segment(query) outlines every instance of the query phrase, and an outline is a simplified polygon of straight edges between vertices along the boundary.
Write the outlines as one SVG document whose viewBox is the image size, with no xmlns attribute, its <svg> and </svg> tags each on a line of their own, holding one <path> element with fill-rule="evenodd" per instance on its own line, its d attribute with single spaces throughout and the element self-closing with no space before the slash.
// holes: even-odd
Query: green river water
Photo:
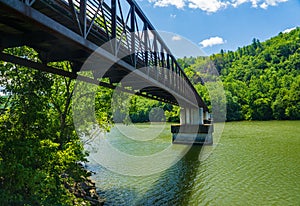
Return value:
<svg viewBox="0 0 300 206">
<path fill-rule="evenodd" d="M 158 173 L 144 176 L 133 176 L 118 174 L 111 171 L 91 160 L 88 168 L 96 173 L 93 177 L 99 190 L 100 195 L 106 199 L 106 205 L 191 205 L 300 205 L 300 121 L 268 121 L 266 122 L 232 122 L 226 123 L 221 138 L 212 146 L 204 146 L 213 149 L 208 158 L 199 158 L 199 153 L 203 148 L 199 146 L 193 146 L 183 158 L 175 164 Z M 129 135 L 113 129 L 107 136 L 106 140 L 117 149 L 132 155 L 151 155 L 157 153 L 170 145 L 171 136 L 169 123 L 163 130 L 158 131 L 159 135 L 156 139 L 136 143 L 136 140 L 124 137 Z M 149 125 L 141 123 L 138 128 L 143 129 Z M 156 160 L 157 167 L 165 162 Z M 174 145 L 175 151 L 184 145 Z M 149 167 L 149 162 L 145 161 L 142 166 Z M 151 135 L 148 130 L 147 135 Z M 156 135 L 155 130 L 152 135 Z"/>
</svg>

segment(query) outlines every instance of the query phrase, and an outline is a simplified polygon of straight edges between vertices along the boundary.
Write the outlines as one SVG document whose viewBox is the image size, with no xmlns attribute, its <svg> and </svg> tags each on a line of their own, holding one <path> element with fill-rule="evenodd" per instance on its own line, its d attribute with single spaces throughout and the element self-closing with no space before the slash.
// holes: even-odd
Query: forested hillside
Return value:
<svg viewBox="0 0 300 206">
<path fill-rule="evenodd" d="M 206 74 L 207 68 L 214 65 L 220 75 L 222 81 L 225 89 L 226 99 L 220 99 L 220 104 L 226 104 L 227 108 L 227 121 L 242 120 L 269 120 L 276 119 L 280 120 L 295 119 L 300 119 L 300 27 L 288 33 L 281 33 L 277 36 L 270 39 L 265 42 L 261 42 L 257 39 L 253 39 L 252 44 L 241 48 L 234 52 L 221 50 L 220 54 L 215 54 L 209 57 L 193 57 L 178 59 L 179 63 L 199 93 L 211 109 L 210 95 L 205 85 L 202 84 L 203 80 L 210 79 L 209 74 Z M 126 115 L 130 118 L 132 122 L 145 122 L 149 121 L 149 114 L 154 107 L 164 109 L 167 121 L 179 121 L 179 108 L 171 105 L 147 99 L 141 97 L 133 96 L 130 100 L 128 111 L 121 111 L 124 120 Z M 102 89 L 98 95 L 100 106 L 106 116 L 106 111 L 110 111 L 107 117 L 112 118 L 113 116 L 109 101 L 102 101 L 103 98 L 110 99 L 113 91 Z M 218 91 L 211 91 L 212 94 Z"/>
<path fill-rule="evenodd" d="M 234 52 L 221 50 L 219 54 L 212 55 L 209 59 L 201 57 L 195 58 L 184 58 L 180 60 L 181 64 L 187 74 L 192 80 L 199 91 L 208 102 L 209 100 L 208 95 L 200 84 L 199 78 L 202 77 L 199 71 L 205 69 L 208 61 L 212 61 L 221 76 L 225 90 L 227 102 L 227 120 L 245 120 L 300 119 L 300 27 L 288 33 L 281 33 L 277 36 L 270 39 L 265 42 L 261 42 L 257 39 L 253 39 L 252 44 L 241 48 Z"/>
</svg>

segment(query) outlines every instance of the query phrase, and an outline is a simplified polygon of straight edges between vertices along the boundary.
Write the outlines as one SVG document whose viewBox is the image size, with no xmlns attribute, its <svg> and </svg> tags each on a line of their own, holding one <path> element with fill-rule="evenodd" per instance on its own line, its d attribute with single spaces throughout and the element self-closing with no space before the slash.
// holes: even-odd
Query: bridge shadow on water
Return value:
<svg viewBox="0 0 300 206">
<path fill-rule="evenodd" d="M 192 146 L 182 159 L 168 169 L 161 173 L 157 181 L 153 185 L 134 205 L 149 205 L 153 206 L 155 205 L 159 206 L 162 205 L 188 205 L 198 172 L 200 164 L 199 157 L 202 147 L 203 146 Z"/>
<path fill-rule="evenodd" d="M 171 167 L 161 173 L 148 176 L 134 177 L 120 175 L 112 172 L 99 165 L 90 164 L 89 169 L 92 171 L 97 171 L 97 173 L 94 177 L 98 189 L 99 196 L 106 198 L 105 206 L 110 206 L 114 205 L 121 206 L 140 206 L 144 206 L 179 205 L 177 206 L 186 205 L 190 205 L 191 199 L 193 203 L 201 200 L 199 196 L 203 193 L 198 191 L 199 190 L 203 190 L 199 184 L 200 179 L 202 175 L 200 174 L 203 169 L 200 164 L 199 157 L 202 147 L 200 146 L 192 146 L 182 159 Z M 195 189 L 198 194 L 197 200 L 193 200 L 190 198 L 195 198 Z"/>
</svg>

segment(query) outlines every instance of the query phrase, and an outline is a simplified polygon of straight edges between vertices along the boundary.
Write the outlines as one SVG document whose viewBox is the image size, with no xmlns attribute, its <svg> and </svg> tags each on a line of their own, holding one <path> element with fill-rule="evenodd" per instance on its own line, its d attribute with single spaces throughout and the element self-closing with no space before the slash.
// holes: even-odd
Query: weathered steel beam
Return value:
<svg viewBox="0 0 300 206">
<path fill-rule="evenodd" d="M 80 75 L 76 74 L 77 73 L 65 71 L 57 68 L 51 67 L 41 63 L 36 62 L 26 59 L 22 58 L 12 55 L 6 53 L 0 52 L 0 60 L 16 64 L 35 69 L 41 71 L 73 79 L 76 79 L 82 81 L 100 86 L 106 87 L 112 89 L 116 89 L 117 86 L 104 82 L 99 81 L 95 79 Z M 146 94 L 141 93 L 143 92 L 137 92 L 127 89 L 118 86 L 118 90 L 129 93 L 138 95 L 143 97 L 161 101 L 166 103 L 177 104 L 177 102 L 173 102 L 166 99 L 161 98 L 159 99 L 156 97 L 152 95 Z"/>
</svg>

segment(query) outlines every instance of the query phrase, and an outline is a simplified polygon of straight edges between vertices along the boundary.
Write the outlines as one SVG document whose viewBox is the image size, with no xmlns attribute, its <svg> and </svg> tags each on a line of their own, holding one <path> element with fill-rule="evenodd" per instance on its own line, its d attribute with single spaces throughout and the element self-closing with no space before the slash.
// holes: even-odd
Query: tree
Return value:
<svg viewBox="0 0 300 206">
<path fill-rule="evenodd" d="M 1 130 L 0 137 L 0 203 L 6 205 L 66 205 L 83 204 L 84 200 L 78 198 L 67 189 L 65 185 L 73 185 L 75 181 L 81 181 L 83 176 L 87 176 L 87 173 L 80 168 L 76 161 L 85 161 L 85 155 L 83 152 L 83 148 L 74 130 L 71 115 L 71 101 L 73 86 L 72 82 L 68 79 L 52 75 L 13 64 L 1 62 L 0 70 L 1 72 L 0 85 L 5 85 L 5 90 L 10 93 L 6 110 L 1 112 L 0 123 Z M 35 60 L 37 60 L 37 53 L 33 50 L 27 47 L 21 47 L 7 50 L 5 52 Z M 65 70 L 70 69 L 68 63 L 62 63 L 55 65 Z"/>
</svg>

